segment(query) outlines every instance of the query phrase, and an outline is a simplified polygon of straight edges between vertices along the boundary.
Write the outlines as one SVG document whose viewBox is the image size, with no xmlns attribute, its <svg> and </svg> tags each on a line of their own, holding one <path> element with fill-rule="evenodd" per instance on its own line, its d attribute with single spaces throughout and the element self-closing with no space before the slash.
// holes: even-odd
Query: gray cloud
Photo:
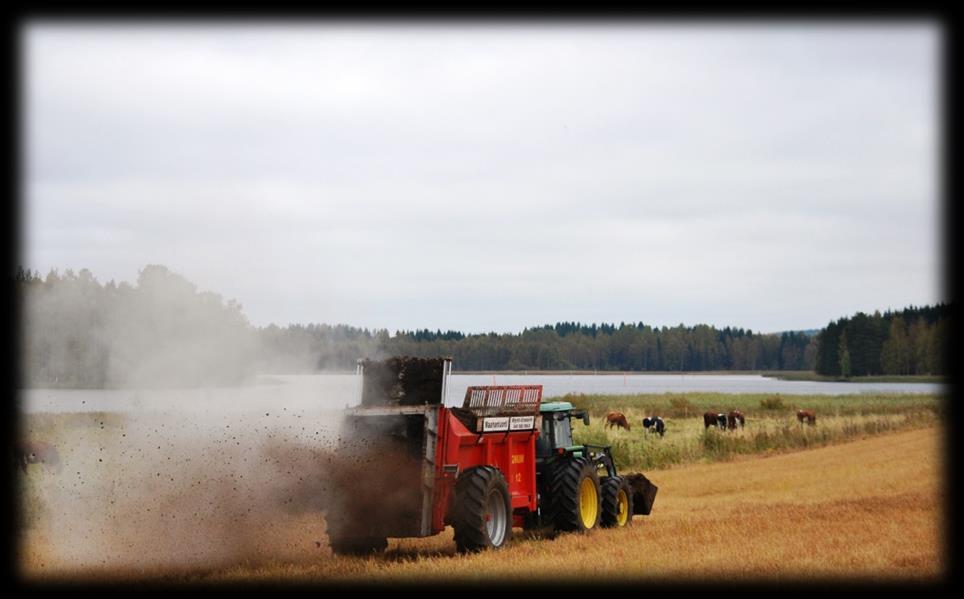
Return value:
<svg viewBox="0 0 964 599">
<path fill-rule="evenodd" d="M 86 26 L 35 23 L 24 30 L 26 133 L 25 262 L 33 268 L 90 268 L 98 277 L 132 280 L 147 263 L 163 263 L 200 286 L 240 300 L 253 323 L 346 322 L 362 326 L 509 330 L 559 320 L 737 325 L 766 330 L 815 327 L 849 312 L 939 301 L 936 159 L 939 29 L 929 24 L 846 26 L 815 25 L 530 27 L 329 25 L 316 27 Z"/>
</svg>

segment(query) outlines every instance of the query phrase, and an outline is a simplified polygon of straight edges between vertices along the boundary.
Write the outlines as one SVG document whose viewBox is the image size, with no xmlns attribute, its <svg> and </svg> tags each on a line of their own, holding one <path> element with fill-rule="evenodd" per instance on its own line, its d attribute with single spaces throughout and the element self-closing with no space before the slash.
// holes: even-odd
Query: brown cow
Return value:
<svg viewBox="0 0 964 599">
<path fill-rule="evenodd" d="M 24 473 L 26 473 L 28 464 L 34 464 L 39 463 L 43 465 L 48 469 L 52 468 L 57 472 L 62 472 L 62 463 L 56 447 L 44 441 L 26 441 L 15 444 L 13 453 L 15 462 L 20 466 Z"/>
<path fill-rule="evenodd" d="M 728 430 L 735 430 L 738 426 L 742 429 L 745 425 L 745 416 L 741 411 L 733 410 L 728 413 L 727 418 Z"/>
<path fill-rule="evenodd" d="M 628 432 L 630 430 L 630 426 L 624 414 L 617 412 L 609 412 L 606 417 L 606 427 L 610 428 L 614 426 L 625 428 Z"/>
<path fill-rule="evenodd" d="M 816 418 L 815 413 L 810 410 L 798 410 L 797 415 L 797 420 L 802 424 L 805 420 L 809 426 L 815 426 Z"/>
</svg>

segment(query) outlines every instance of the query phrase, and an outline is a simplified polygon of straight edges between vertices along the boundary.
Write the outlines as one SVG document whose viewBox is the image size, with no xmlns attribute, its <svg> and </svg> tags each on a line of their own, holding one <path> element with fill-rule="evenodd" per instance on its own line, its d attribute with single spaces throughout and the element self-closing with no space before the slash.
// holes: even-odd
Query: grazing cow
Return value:
<svg viewBox="0 0 964 599">
<path fill-rule="evenodd" d="M 705 412 L 704 415 L 704 425 L 706 430 L 712 425 L 726 431 L 727 426 L 727 415 L 724 413 Z"/>
<path fill-rule="evenodd" d="M 716 414 L 711 412 L 706 412 L 703 414 L 704 422 L 704 428 L 707 429 L 711 426 L 716 426 L 717 421 Z"/>
<path fill-rule="evenodd" d="M 625 428 L 627 431 L 630 430 L 630 426 L 624 414 L 617 412 L 609 412 L 606 417 L 606 427 L 610 428 L 614 426 Z"/>
<path fill-rule="evenodd" d="M 41 441 L 28 441 L 17 443 L 13 452 L 15 463 L 19 464 L 24 473 L 26 473 L 28 464 L 34 464 L 39 463 L 43 465 L 48 469 L 52 468 L 57 472 L 62 472 L 62 464 L 57 448 L 48 443 Z"/>
<path fill-rule="evenodd" d="M 815 426 L 816 418 L 815 413 L 810 410 L 798 410 L 797 415 L 798 421 L 802 424 L 805 420 L 809 426 Z"/>
<path fill-rule="evenodd" d="M 662 418 L 658 416 L 654 417 L 648 417 L 643 419 L 643 425 L 649 433 L 658 433 L 662 438 L 665 430 L 665 425 Z"/>
<path fill-rule="evenodd" d="M 731 430 L 735 430 L 738 426 L 742 429 L 745 425 L 745 416 L 741 411 L 733 410 L 728 413 L 727 417 L 728 423 L 728 428 Z"/>
</svg>

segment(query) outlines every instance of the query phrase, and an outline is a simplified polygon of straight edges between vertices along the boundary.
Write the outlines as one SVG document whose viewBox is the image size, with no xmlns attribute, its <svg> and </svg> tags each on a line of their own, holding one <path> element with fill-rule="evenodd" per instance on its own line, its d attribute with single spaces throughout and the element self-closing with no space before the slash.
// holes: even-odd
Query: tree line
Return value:
<svg viewBox="0 0 964 599">
<path fill-rule="evenodd" d="M 310 347 L 320 367 L 351 368 L 359 352 L 369 348 L 387 355 L 408 355 L 420 357 L 452 356 L 455 370 L 562 370 L 643 371 L 770 370 L 808 370 L 813 368 L 816 346 L 812 337 L 804 333 L 759 334 L 740 328 L 717 329 L 709 325 L 656 327 L 641 323 L 596 324 L 563 323 L 527 328 L 520 333 L 465 334 L 460 332 L 400 331 L 391 336 L 387 331 L 316 325 L 306 327 L 297 325 L 283 329 L 270 326 L 267 330 L 276 347 Z"/>
<path fill-rule="evenodd" d="M 372 330 L 344 325 L 293 325 L 282 328 L 273 325 L 260 329 L 263 351 L 262 370 L 279 373 L 307 372 L 328 369 L 345 370 L 353 368 L 359 356 L 407 355 L 419 357 L 452 356 L 455 370 L 560 370 L 649 371 L 764 370 L 812 370 L 817 346 L 812 336 L 801 332 L 762 335 L 740 328 L 716 329 L 707 325 L 666 327 L 658 328 L 641 323 L 625 324 L 581 325 L 577 323 L 558 323 L 511 333 L 465 334 L 457 331 L 401 330 L 392 335 L 385 329 Z"/>
<path fill-rule="evenodd" d="M 242 306 L 233 300 L 226 301 L 216 293 L 199 291 L 194 284 L 161 265 L 149 265 L 141 271 L 135 284 L 98 281 L 89 270 L 59 272 L 52 269 L 45 278 L 28 269 L 19 268 L 14 275 L 22 321 L 18 352 L 20 384 L 27 387 L 107 388 L 114 387 L 175 387 L 236 384 L 252 378 L 255 373 L 251 367 L 258 356 L 258 335 L 242 313 Z"/>
<path fill-rule="evenodd" d="M 875 312 L 872 316 L 862 312 L 830 322 L 818 335 L 815 370 L 820 375 L 844 377 L 872 375 L 944 375 L 949 373 L 947 361 L 948 335 L 952 304 L 939 303 L 935 306 L 909 307 L 899 311 Z"/>
<path fill-rule="evenodd" d="M 528 328 L 519 333 L 467 334 L 459 331 L 366 329 L 342 324 L 250 325 L 239 303 L 206 291 L 161 265 L 149 265 L 140 271 L 135 284 L 98 281 L 89 270 L 40 273 L 19 268 L 14 277 L 24 320 L 19 350 L 22 386 L 94 388 L 133 386 L 235 385 L 261 373 L 291 374 L 354 369 L 357 359 L 405 355 L 423 357 L 452 356 L 455 370 L 707 371 L 712 370 L 808 370 L 830 375 L 945 373 L 942 361 L 950 306 L 944 305 L 839 319 L 818 332 L 757 333 L 749 329 L 705 325 L 658 327 L 642 323 L 597 323 L 564 322 Z"/>
</svg>

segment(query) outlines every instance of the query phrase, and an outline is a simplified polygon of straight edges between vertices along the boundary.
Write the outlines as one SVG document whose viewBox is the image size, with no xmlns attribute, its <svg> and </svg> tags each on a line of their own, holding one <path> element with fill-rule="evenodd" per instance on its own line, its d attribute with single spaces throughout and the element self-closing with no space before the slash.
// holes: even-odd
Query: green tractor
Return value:
<svg viewBox="0 0 964 599">
<path fill-rule="evenodd" d="M 540 496 L 539 511 L 527 520 L 525 528 L 551 527 L 558 531 L 586 532 L 597 527 L 624 527 L 631 523 L 634 512 L 634 491 L 628 480 L 618 475 L 610 447 L 585 444 L 576 446 L 572 433 L 572 419 L 581 419 L 585 425 L 589 426 L 589 414 L 584 410 L 575 410 L 570 402 L 559 401 L 544 403 L 540 405 L 541 432 L 536 444 L 536 465 L 537 485 Z M 639 505 L 635 513 L 648 514 L 655 494 L 655 485 L 651 492 L 636 496 L 646 505 Z"/>
</svg>

